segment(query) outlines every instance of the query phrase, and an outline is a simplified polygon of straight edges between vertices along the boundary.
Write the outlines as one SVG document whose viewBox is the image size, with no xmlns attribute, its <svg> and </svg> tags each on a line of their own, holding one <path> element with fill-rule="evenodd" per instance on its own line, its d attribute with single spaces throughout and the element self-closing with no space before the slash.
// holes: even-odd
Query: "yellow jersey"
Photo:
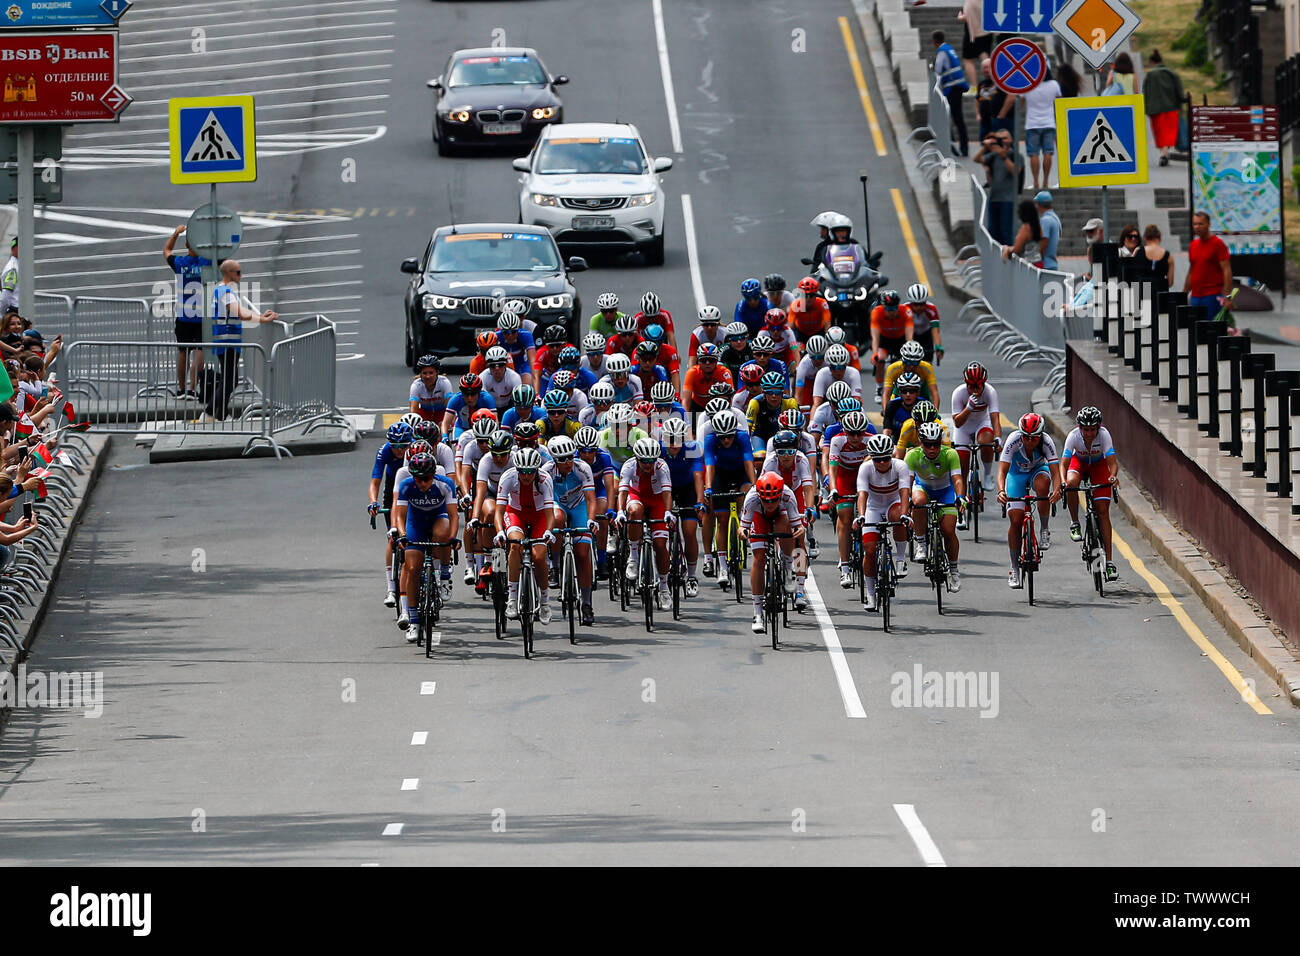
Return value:
<svg viewBox="0 0 1300 956">
<path fill-rule="evenodd" d="M 909 416 L 904 422 L 900 429 L 896 444 L 896 451 L 897 457 L 903 457 L 910 448 L 919 446 L 919 439 L 915 420 Z M 943 445 L 951 445 L 951 437 L 947 424 L 939 421 L 943 428 Z"/>
<path fill-rule="evenodd" d="M 937 382 L 931 363 L 921 361 L 916 370 L 922 380 L 922 399 L 927 398 L 926 391 L 930 392 L 928 398 L 937 408 L 941 407 L 939 397 Z M 900 360 L 889 365 L 886 371 L 883 386 L 883 393 L 886 405 L 891 397 L 895 397 L 895 385 L 897 378 L 904 372 L 904 363 Z"/>
</svg>

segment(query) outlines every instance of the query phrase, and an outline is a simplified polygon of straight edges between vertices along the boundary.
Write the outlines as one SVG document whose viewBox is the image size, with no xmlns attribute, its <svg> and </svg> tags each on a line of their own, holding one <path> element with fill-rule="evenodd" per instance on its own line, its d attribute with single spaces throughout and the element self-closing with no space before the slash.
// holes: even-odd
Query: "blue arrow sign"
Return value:
<svg viewBox="0 0 1300 956">
<path fill-rule="evenodd" d="M 0 2 L 0 29 L 19 28 L 23 29 L 57 27 L 113 27 L 132 5 L 132 0 L 63 0 L 34 4 L 29 0 L 18 0 L 5 6 Z"/>
<path fill-rule="evenodd" d="M 988 33 L 1052 33 L 1051 20 L 1066 0 L 984 0 L 982 28 Z"/>
</svg>

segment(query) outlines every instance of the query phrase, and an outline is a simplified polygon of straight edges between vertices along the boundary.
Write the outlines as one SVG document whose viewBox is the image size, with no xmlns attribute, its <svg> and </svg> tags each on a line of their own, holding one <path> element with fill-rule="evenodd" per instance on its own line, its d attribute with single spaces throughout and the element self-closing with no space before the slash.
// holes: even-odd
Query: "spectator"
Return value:
<svg viewBox="0 0 1300 956">
<path fill-rule="evenodd" d="M 1148 67 L 1143 80 L 1142 89 L 1146 114 L 1150 117 L 1155 143 L 1161 152 L 1159 166 L 1168 166 L 1170 150 L 1175 147 L 1178 137 L 1180 116 L 1185 95 L 1181 80 L 1177 73 L 1166 67 L 1158 50 L 1153 50 L 1147 60 Z"/>
<path fill-rule="evenodd" d="M 1087 246 L 1087 256 L 1089 268 L 1082 278 L 1086 280 L 1092 280 L 1092 268 L 1096 263 L 1094 248 L 1095 244 L 1105 242 L 1104 225 L 1101 219 L 1095 217 L 1088 220 L 1082 228 Z"/>
<path fill-rule="evenodd" d="M 1206 308 L 1206 318 L 1214 319 L 1222 307 L 1231 308 L 1231 302 L 1226 299 L 1226 294 L 1232 287 L 1232 276 L 1229 250 L 1220 238 L 1212 234 L 1209 214 L 1203 211 L 1193 213 L 1192 226 L 1194 236 L 1188 248 L 1189 269 L 1184 281 L 1183 290 L 1188 293 L 1188 305 Z"/>
<path fill-rule="evenodd" d="M 1016 96 L 1007 94 L 995 87 L 996 91 L 993 95 L 991 104 L 993 111 L 991 122 L 991 128 L 995 130 L 1004 129 L 1015 132 L 1016 127 L 1015 114 Z M 991 77 L 991 60 L 986 60 L 983 64 L 984 71 Z"/>
<path fill-rule="evenodd" d="M 992 35 L 985 32 L 982 27 L 982 0 L 964 0 L 963 7 L 958 14 L 958 19 L 964 22 L 964 31 L 961 57 L 968 81 L 968 86 L 973 86 L 980 75 L 976 68 L 977 59 L 981 64 L 987 64 L 992 50 Z"/>
<path fill-rule="evenodd" d="M 220 268 L 221 282 L 214 291 L 213 327 L 214 355 L 218 360 L 213 387 L 207 390 L 205 401 L 207 412 L 206 421 L 226 418 L 229 410 L 229 398 L 238 380 L 240 348 L 243 322 L 267 323 L 278 319 L 278 313 L 268 310 L 258 314 L 245 304 L 246 300 L 240 292 L 242 269 L 238 261 L 229 259 L 222 262 Z"/>
<path fill-rule="evenodd" d="M 1062 228 L 1061 221 L 1052 208 L 1053 199 L 1049 191 L 1042 190 L 1035 195 L 1034 200 L 1039 212 L 1042 237 L 1040 244 L 1041 252 L 1041 268 L 1053 270 L 1058 269 L 1057 250 Z"/>
<path fill-rule="evenodd" d="M 964 94 L 970 89 L 970 85 L 964 77 L 962 67 L 955 50 L 945 40 L 945 34 L 937 29 L 931 34 L 936 50 L 934 69 L 940 89 L 948 103 L 952 121 L 958 136 L 960 155 L 967 158 L 969 142 L 962 100 Z"/>
<path fill-rule="evenodd" d="M 1140 234 L 1137 224 L 1131 224 L 1123 228 L 1120 234 L 1118 256 L 1126 258 L 1145 258 Z"/>
<path fill-rule="evenodd" d="M 1060 87 L 1062 97 L 1071 98 L 1079 96 L 1081 85 L 1081 78 L 1077 71 L 1067 63 L 1063 62 L 1056 67 L 1055 77 Z"/>
<path fill-rule="evenodd" d="M 203 279 L 202 268 L 212 266 L 211 260 L 201 256 L 186 242 L 187 256 L 178 256 L 173 252 L 176 241 L 186 229 L 186 225 L 178 225 L 164 245 L 163 254 L 165 260 L 176 276 L 176 305 L 174 329 L 179 346 L 177 364 L 177 397 L 198 397 L 199 373 L 202 363 L 202 351 L 196 345 L 203 340 L 203 316 L 202 307 Z M 189 358 L 190 385 L 187 389 L 187 357 Z"/>
<path fill-rule="evenodd" d="M 25 321 L 16 310 L 5 314 L 0 329 L 0 349 L 6 357 L 16 356 L 21 349 Z"/>
<path fill-rule="evenodd" d="M 1116 57 L 1108 74 L 1105 87 L 1101 95 L 1132 95 L 1134 91 L 1134 69 L 1131 58 L 1128 53 L 1121 52 Z"/>
<path fill-rule="evenodd" d="M 1025 146 L 1033 179 L 1033 187 L 1035 191 L 1048 188 L 1056 136 L 1055 113 L 1054 101 L 1063 95 L 1061 88 L 1049 72 L 1044 80 L 1036 87 L 1023 95 L 1026 112 Z M 1041 184 L 1040 179 L 1040 154 L 1041 158 Z"/>
<path fill-rule="evenodd" d="M 1030 200 L 1022 200 L 1017 207 L 1017 213 L 1021 223 L 1013 245 L 1003 247 L 1002 256 L 1004 260 L 1013 255 L 1020 256 L 1032 264 L 1041 266 L 1041 248 L 1042 232 L 1039 214 L 1034 202 Z"/>
<path fill-rule="evenodd" d="M 1012 133 L 1006 130 L 1000 130 L 989 134 L 974 158 L 987 167 L 988 207 L 988 220 L 987 227 L 993 239 L 1001 245 L 1008 245 L 1012 240 L 1014 202 L 1018 194 L 1018 177 L 1023 168 L 1023 159 L 1015 146 Z"/>
<path fill-rule="evenodd" d="M 11 255 L 0 277 L 0 312 L 6 313 L 18 310 L 19 252 L 19 242 L 16 236 L 11 240 Z"/>
<path fill-rule="evenodd" d="M 1168 291 L 1174 284 L 1174 264 L 1171 253 L 1160 245 L 1160 241 L 1162 237 L 1159 228 L 1151 223 L 1145 229 L 1143 235 L 1145 241 L 1144 254 L 1146 265 L 1144 271 L 1149 271 L 1154 279 L 1154 289 L 1156 293 Z"/>
<path fill-rule="evenodd" d="M 997 110 L 1001 107 L 1002 100 L 998 100 L 995 107 L 994 100 L 1001 92 L 992 81 L 990 69 L 984 69 L 981 73 L 976 93 L 977 99 L 976 105 L 979 128 L 979 140 L 981 144 L 993 129 L 993 123 Z"/>
</svg>

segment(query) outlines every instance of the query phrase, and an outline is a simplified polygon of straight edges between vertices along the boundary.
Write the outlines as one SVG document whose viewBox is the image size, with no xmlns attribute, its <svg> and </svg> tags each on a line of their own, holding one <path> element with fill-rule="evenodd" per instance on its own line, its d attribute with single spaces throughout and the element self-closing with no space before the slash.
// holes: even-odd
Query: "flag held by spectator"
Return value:
<svg viewBox="0 0 1300 956">
<path fill-rule="evenodd" d="M 41 500 L 47 497 L 48 493 L 45 481 L 50 475 L 49 470 L 43 467 L 35 469 L 29 473 L 27 480 L 36 479 L 37 483 L 36 488 L 31 489 L 37 500 Z"/>
<path fill-rule="evenodd" d="M 47 469 L 52 462 L 54 456 L 43 441 L 31 452 L 30 456 L 36 468 L 41 469 Z"/>
<path fill-rule="evenodd" d="M 29 438 L 35 431 L 35 425 L 27 414 L 23 413 L 19 421 L 15 423 L 15 440 Z"/>
</svg>

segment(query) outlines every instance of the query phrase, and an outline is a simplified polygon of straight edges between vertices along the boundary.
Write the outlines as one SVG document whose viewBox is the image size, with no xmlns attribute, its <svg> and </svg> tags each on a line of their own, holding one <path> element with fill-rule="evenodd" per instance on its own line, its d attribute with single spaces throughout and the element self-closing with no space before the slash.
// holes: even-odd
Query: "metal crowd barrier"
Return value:
<svg viewBox="0 0 1300 956">
<path fill-rule="evenodd" d="M 285 429 L 306 426 L 306 433 L 330 424 L 347 426 L 347 420 L 339 411 L 336 400 L 336 338 L 334 325 L 318 315 L 316 327 L 275 343 L 271 349 L 268 393 L 272 435 Z M 308 324 L 302 320 L 294 325 Z"/>
<path fill-rule="evenodd" d="M 918 168 L 928 181 L 932 181 L 953 161 L 952 124 L 948 101 L 941 93 L 937 76 L 931 66 L 928 73 L 929 85 L 927 108 L 927 126 L 914 128 L 904 142 L 910 142 L 917 137 L 921 138 L 916 157 Z"/>
<path fill-rule="evenodd" d="M 164 327 L 168 337 L 173 336 L 172 323 L 154 317 L 148 299 L 126 299 L 90 296 L 78 296 L 72 302 L 72 331 L 74 339 L 91 339 L 101 341 L 117 341 L 156 342 Z"/>
</svg>

